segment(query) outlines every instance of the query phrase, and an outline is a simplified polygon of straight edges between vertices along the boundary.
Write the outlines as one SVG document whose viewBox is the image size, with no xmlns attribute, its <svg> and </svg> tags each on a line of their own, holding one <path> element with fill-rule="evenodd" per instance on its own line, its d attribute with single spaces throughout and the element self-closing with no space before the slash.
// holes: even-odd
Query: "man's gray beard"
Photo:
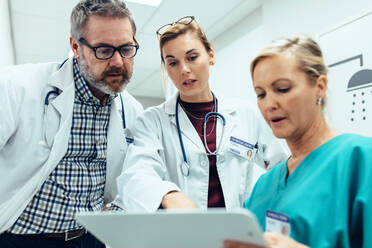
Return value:
<svg viewBox="0 0 372 248">
<path fill-rule="evenodd" d="M 129 81 L 128 79 L 124 78 L 121 87 L 118 92 L 113 91 L 109 86 L 104 80 L 105 79 L 99 80 L 97 80 L 91 72 L 89 67 L 86 62 L 84 58 L 84 56 L 80 56 L 79 64 L 80 72 L 80 73 L 84 78 L 90 85 L 106 94 L 111 95 L 113 96 L 118 94 L 120 92 L 128 85 Z"/>
</svg>

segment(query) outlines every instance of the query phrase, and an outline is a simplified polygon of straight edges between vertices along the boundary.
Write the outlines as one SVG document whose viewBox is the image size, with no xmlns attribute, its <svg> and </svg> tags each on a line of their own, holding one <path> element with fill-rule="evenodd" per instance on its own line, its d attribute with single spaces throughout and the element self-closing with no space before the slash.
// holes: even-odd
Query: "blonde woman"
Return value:
<svg viewBox="0 0 372 248">
<path fill-rule="evenodd" d="M 305 36 L 299 36 L 291 39 L 279 39 L 269 45 L 251 62 L 251 72 L 259 109 L 276 137 L 285 139 L 291 151 L 291 157 L 286 161 L 278 165 L 259 179 L 250 197 L 245 203 L 245 207 L 255 213 L 261 225 L 267 231 L 266 238 L 272 248 L 284 247 L 354 247 L 372 247 L 372 236 L 369 234 L 372 226 L 372 193 L 370 184 L 372 179 L 372 139 L 354 134 L 341 134 L 330 127 L 325 120 L 323 114 L 327 88 L 327 68 L 324 63 L 321 50 L 316 42 Z M 225 248 L 254 247 L 250 245 L 232 241 L 225 241 Z"/>
</svg>

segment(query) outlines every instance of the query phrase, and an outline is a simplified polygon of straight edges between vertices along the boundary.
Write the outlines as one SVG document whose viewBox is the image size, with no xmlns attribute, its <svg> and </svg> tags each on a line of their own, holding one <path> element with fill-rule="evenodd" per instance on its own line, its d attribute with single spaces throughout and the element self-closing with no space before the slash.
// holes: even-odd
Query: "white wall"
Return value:
<svg viewBox="0 0 372 248">
<path fill-rule="evenodd" d="M 244 99 L 256 104 L 256 96 L 253 90 L 249 68 L 250 62 L 262 45 L 264 36 L 262 22 L 262 17 L 261 8 L 259 8 L 239 23 L 240 24 L 231 29 L 218 38 L 214 42 L 216 49 L 216 63 L 214 67 L 212 67 L 210 81 L 211 87 L 212 89 L 232 97 L 236 97 Z M 227 44 L 228 39 L 235 39 L 235 40 L 228 45 Z"/>
<path fill-rule="evenodd" d="M 246 99 L 256 105 L 256 97 L 253 91 L 249 68 L 250 63 L 254 56 L 266 45 L 275 38 L 293 36 L 300 33 L 309 35 L 320 42 L 319 36 L 325 32 L 355 18 L 372 11 L 372 0 L 366 0 L 265 0 L 257 10 L 249 14 L 246 18 L 213 41 L 216 49 L 216 64 L 212 71 L 210 82 L 212 88 L 229 96 Z M 354 118 L 351 113 L 355 112 L 343 110 L 339 108 L 330 109 L 326 114 L 332 126 L 341 131 L 355 132 L 369 135 L 367 126 L 372 125 L 371 118 L 369 114 L 362 124 L 351 129 L 350 119 Z M 339 39 L 332 42 L 331 48 L 328 47 L 329 52 L 337 53 L 346 50 L 347 46 L 360 43 L 346 41 L 365 39 L 360 33 L 369 32 L 364 29 L 355 32 L 357 37 L 350 35 L 345 38 L 345 42 Z M 330 83 L 334 87 L 341 87 L 342 94 L 330 94 L 336 92 L 334 88 L 329 90 L 329 103 L 335 106 L 341 106 L 346 87 L 341 82 L 347 83 L 350 77 L 345 77 L 345 80 L 333 80 L 331 68 L 330 77 Z M 368 65 L 372 64 L 372 57 L 364 53 L 365 67 L 371 69 Z M 363 114 L 363 118 L 372 108 L 367 104 L 368 97 L 362 102 L 367 108 Z M 338 116 L 337 120 L 346 119 L 341 122 L 332 121 L 332 116 Z M 323 49 L 328 64 L 327 58 L 327 49 Z M 339 123 L 348 122 L 343 126 Z M 350 106 L 353 101 L 347 102 Z M 356 71 L 350 71 L 351 75 Z"/>
<path fill-rule="evenodd" d="M 256 98 L 251 87 L 251 78 L 249 72 L 249 65 L 254 56 L 267 44 L 272 40 L 279 37 L 290 36 L 301 33 L 307 34 L 315 38 L 320 34 L 325 31 L 344 22 L 345 19 L 349 19 L 360 14 L 365 13 L 367 9 L 372 9 L 372 0 L 358 0 L 354 1 L 348 0 L 264 0 L 262 6 L 255 11 L 249 14 L 245 19 L 212 41 L 215 47 L 216 53 L 216 65 L 212 68 L 210 82 L 212 89 L 225 93 L 230 96 L 248 99 L 255 103 Z"/>
<path fill-rule="evenodd" d="M 265 0 L 263 7 L 263 15 L 264 35 L 266 43 L 273 39 L 283 36 L 291 36 L 300 33 L 305 33 L 314 37 L 314 38 L 326 30 L 340 24 L 345 20 L 363 13 L 372 8 L 372 0 Z"/>
<path fill-rule="evenodd" d="M 10 24 L 9 11 L 8 0 L 0 0 L 0 46 L 2 50 L 0 58 L 0 68 L 4 66 L 13 65 L 14 63 L 14 54 L 12 42 Z"/>
<path fill-rule="evenodd" d="M 372 136 L 372 103 L 371 99 L 372 93 L 372 36 L 370 32 L 372 25 L 372 8 L 366 14 L 348 21 L 342 25 L 323 34 L 318 38 L 318 42 L 323 49 L 326 64 L 331 65 L 328 75 L 328 98 L 327 111 L 328 122 L 333 127 L 343 132 L 349 132 L 356 133 L 368 136 Z"/>
</svg>

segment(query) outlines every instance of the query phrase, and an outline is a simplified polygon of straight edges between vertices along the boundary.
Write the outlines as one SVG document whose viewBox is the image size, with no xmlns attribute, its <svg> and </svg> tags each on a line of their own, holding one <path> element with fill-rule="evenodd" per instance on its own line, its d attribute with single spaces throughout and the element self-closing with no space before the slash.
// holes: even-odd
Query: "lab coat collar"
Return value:
<svg viewBox="0 0 372 248">
<path fill-rule="evenodd" d="M 228 103 L 224 101 L 224 99 L 223 95 L 218 93 L 218 92 L 213 91 L 213 92 L 215 96 L 218 100 L 218 112 L 220 112 L 226 114 L 232 114 L 236 111 L 231 104 Z M 165 112 L 169 115 L 175 115 L 175 107 L 177 100 L 177 99 L 179 92 L 177 91 L 171 98 L 164 103 Z"/>
<path fill-rule="evenodd" d="M 70 86 L 71 84 L 74 85 L 73 70 L 73 57 L 71 57 L 62 65 L 63 61 L 61 64 L 58 64 L 57 71 L 52 74 L 47 84 L 58 89 L 62 91 L 66 88 Z"/>
<path fill-rule="evenodd" d="M 51 89 L 56 88 L 60 90 L 60 94 L 54 99 L 49 103 L 54 106 L 61 116 L 61 121 L 63 122 L 70 118 L 70 114 L 72 114 L 72 110 L 74 101 L 75 93 L 75 87 L 73 73 L 73 58 L 71 57 L 60 67 L 62 65 L 58 65 L 57 71 L 53 73 L 49 79 L 48 85 L 52 87 L 47 87 L 46 91 L 50 91 Z M 47 93 L 45 91 L 45 96 Z"/>
<path fill-rule="evenodd" d="M 233 121 L 234 117 L 235 109 L 229 100 L 225 101 L 223 96 L 219 94 L 214 92 L 215 96 L 218 100 L 218 112 L 222 114 L 225 118 L 226 122 L 225 131 L 221 141 L 220 139 L 222 130 L 222 126 L 217 124 L 217 136 L 218 142 L 222 142 L 221 150 L 223 149 L 229 136 L 236 125 L 236 121 Z M 184 135 L 187 138 L 193 143 L 202 151 L 204 152 L 205 150 L 204 146 L 198 134 L 189 120 L 186 114 L 180 106 L 178 109 L 179 113 L 179 120 L 181 128 L 181 131 Z M 178 91 L 169 100 L 164 103 L 164 108 L 165 112 L 169 115 L 171 123 L 176 126 L 175 109 L 176 101 L 177 103 Z"/>
</svg>

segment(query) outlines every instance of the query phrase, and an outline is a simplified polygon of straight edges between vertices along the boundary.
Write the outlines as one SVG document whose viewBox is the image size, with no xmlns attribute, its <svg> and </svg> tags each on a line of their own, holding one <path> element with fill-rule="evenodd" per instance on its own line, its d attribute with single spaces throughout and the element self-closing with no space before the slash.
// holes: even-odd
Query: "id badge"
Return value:
<svg viewBox="0 0 372 248">
<path fill-rule="evenodd" d="M 255 157 L 257 150 L 256 148 L 255 150 L 255 145 L 249 143 L 245 141 L 232 136 L 230 138 L 230 144 L 229 151 L 245 159 L 251 160 L 252 159 Z"/>
<path fill-rule="evenodd" d="M 126 129 L 124 129 L 125 138 L 127 143 L 128 144 L 132 144 L 134 142 L 134 138 L 131 132 L 127 127 Z"/>
<path fill-rule="evenodd" d="M 286 215 L 282 213 L 274 212 L 275 211 L 266 210 L 266 231 L 269 232 L 273 232 L 288 236 L 290 235 L 290 228 L 289 217 Z"/>
</svg>

